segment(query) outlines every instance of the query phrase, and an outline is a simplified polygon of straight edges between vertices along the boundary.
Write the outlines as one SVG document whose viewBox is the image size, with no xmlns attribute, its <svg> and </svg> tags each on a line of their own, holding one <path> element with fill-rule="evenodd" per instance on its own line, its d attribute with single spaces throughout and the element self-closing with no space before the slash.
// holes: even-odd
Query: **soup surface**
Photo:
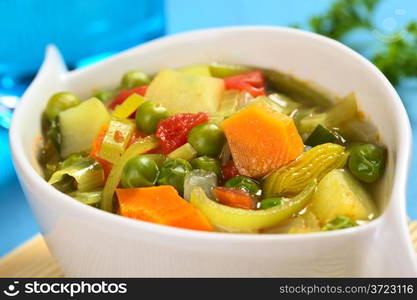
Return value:
<svg viewBox="0 0 417 300">
<path fill-rule="evenodd" d="M 165 69 L 152 76 L 135 69 L 124 74 L 117 88 L 95 92 L 90 98 L 81 100 L 76 94 L 66 91 L 51 95 L 42 117 L 43 143 L 38 158 L 46 180 L 57 189 L 83 203 L 113 213 L 139 220 L 195 230 L 249 233 L 303 233 L 336 230 L 360 225 L 377 217 L 377 212 L 370 188 L 383 174 L 386 152 L 378 140 L 378 133 L 358 109 L 355 93 L 339 98 L 318 87 L 277 71 L 239 65 L 212 63 L 208 65 L 190 66 L 175 70 Z"/>
</svg>

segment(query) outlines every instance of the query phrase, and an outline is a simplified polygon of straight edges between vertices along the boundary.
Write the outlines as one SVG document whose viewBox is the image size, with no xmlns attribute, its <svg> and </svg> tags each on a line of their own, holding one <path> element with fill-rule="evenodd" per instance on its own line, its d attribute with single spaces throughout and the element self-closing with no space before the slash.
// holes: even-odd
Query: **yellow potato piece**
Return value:
<svg viewBox="0 0 417 300">
<path fill-rule="evenodd" d="M 145 98 L 159 103 L 166 108 L 171 114 L 182 113 L 214 112 L 218 110 L 221 97 L 224 90 L 224 83 L 221 79 L 204 76 L 200 76 L 167 69 L 160 71 L 152 81 L 146 93 Z"/>
<path fill-rule="evenodd" d="M 87 100 L 76 106 L 64 111 L 59 114 L 60 128 L 62 137 L 61 154 L 64 158 L 73 153 L 84 152 L 88 152 L 90 149 L 94 140 L 99 132 L 102 125 L 108 122 L 110 118 L 110 116 L 106 108 L 102 102 L 96 98 L 92 98 Z"/>
<path fill-rule="evenodd" d="M 345 216 L 350 218 L 353 220 L 369 220 L 375 217 L 377 213 L 375 206 L 370 196 L 363 186 L 346 171 L 342 169 L 334 169 L 325 176 L 318 184 L 317 189 L 312 198 L 310 209 L 318 218 L 322 225 L 334 219 L 338 216 Z"/>
</svg>

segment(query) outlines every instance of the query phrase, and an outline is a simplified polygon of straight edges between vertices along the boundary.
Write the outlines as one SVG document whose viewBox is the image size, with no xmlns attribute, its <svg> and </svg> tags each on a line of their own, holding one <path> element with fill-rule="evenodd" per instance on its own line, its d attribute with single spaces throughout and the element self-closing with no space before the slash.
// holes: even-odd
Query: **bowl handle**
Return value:
<svg viewBox="0 0 417 300">
<path fill-rule="evenodd" d="M 374 240 L 372 249 L 370 255 L 378 259 L 372 261 L 380 266 L 379 267 L 371 266 L 367 266 L 377 271 L 374 276 L 399 277 L 417 277 L 417 256 L 411 239 L 409 227 L 409 222 L 406 217 L 406 214 L 399 209 L 394 209 L 392 207 L 387 209 L 386 214 L 381 216 L 382 220 Z"/>
<path fill-rule="evenodd" d="M 39 70 L 37 74 L 32 82 L 26 90 L 23 95 L 20 102 L 25 101 L 27 95 L 35 95 L 39 93 L 41 94 L 44 89 L 45 84 L 52 89 L 54 86 L 62 84 L 62 80 L 63 80 L 68 71 L 67 67 L 63 59 L 61 54 L 55 45 L 51 44 L 47 46 L 45 53 L 45 57 Z"/>
<path fill-rule="evenodd" d="M 59 74 L 65 74 L 67 71 L 67 67 L 60 52 L 55 45 L 51 44 L 49 44 L 46 48 L 44 60 L 40 69 L 37 77 L 46 76 L 50 76 L 50 73 Z"/>
</svg>

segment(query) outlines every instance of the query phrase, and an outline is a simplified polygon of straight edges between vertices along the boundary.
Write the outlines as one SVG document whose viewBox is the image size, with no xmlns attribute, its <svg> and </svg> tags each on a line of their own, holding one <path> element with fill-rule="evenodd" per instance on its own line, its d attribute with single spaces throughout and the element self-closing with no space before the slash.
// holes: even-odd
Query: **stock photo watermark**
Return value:
<svg viewBox="0 0 417 300">
<path fill-rule="evenodd" d="M 19 284 L 19 281 L 14 281 L 6 287 L 8 288 L 3 290 L 3 294 L 9 297 L 14 297 L 23 294 L 29 295 L 32 294 L 45 294 L 68 295 L 72 297 L 78 294 L 127 294 L 127 283 L 109 283 L 104 281 L 92 283 L 83 281 L 77 282 L 41 282 L 34 280 L 35 281 Z"/>
</svg>

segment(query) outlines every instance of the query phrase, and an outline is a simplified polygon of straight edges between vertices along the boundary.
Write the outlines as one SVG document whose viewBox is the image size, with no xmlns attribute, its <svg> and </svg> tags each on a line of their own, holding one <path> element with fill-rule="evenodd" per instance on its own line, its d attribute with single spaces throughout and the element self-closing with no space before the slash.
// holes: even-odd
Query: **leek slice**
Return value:
<svg viewBox="0 0 417 300">
<path fill-rule="evenodd" d="M 135 129 L 135 124 L 132 120 L 122 119 L 117 118 L 113 117 L 110 122 L 108 129 L 104 137 L 100 150 L 98 154 L 99 157 L 108 161 L 114 163 L 118 160 L 124 151 Z"/>
<path fill-rule="evenodd" d="M 168 158 L 180 158 L 189 161 L 196 157 L 197 155 L 197 151 L 193 148 L 191 144 L 187 143 L 186 143 L 168 154 Z"/>
<path fill-rule="evenodd" d="M 302 105 L 301 103 L 295 101 L 289 97 L 283 94 L 281 94 L 276 93 L 268 96 L 268 98 L 272 100 L 277 106 L 279 111 L 284 114 L 291 116 L 295 113 L 295 111 L 299 109 Z"/>
<path fill-rule="evenodd" d="M 214 225 L 229 230 L 246 232 L 248 231 L 257 230 L 274 226 L 287 219 L 301 210 L 308 204 L 316 188 L 316 181 L 307 186 L 303 191 L 293 198 L 285 199 L 282 204 L 267 209 L 257 210 L 250 210 L 235 208 L 220 204 L 208 198 L 203 190 L 199 187 L 194 188 L 191 195 L 191 203 L 197 207 L 209 220 Z"/>
<path fill-rule="evenodd" d="M 104 187 L 102 200 L 100 206 L 100 208 L 106 211 L 111 212 L 113 209 L 113 197 L 115 190 L 119 184 L 124 166 L 126 162 L 137 155 L 145 153 L 159 146 L 159 140 L 154 136 L 149 136 L 140 140 L 133 144 L 129 147 L 127 149 L 117 161 L 112 168 Z"/>
<path fill-rule="evenodd" d="M 299 121 L 297 129 L 302 134 L 306 134 L 308 135 L 314 131 L 316 127 L 320 125 L 326 127 L 328 127 L 326 125 L 327 113 L 323 112 L 324 113 L 317 113 L 313 111 L 309 114 L 308 114 L 303 118 Z"/>
<path fill-rule="evenodd" d="M 104 182 L 104 174 L 103 170 L 101 166 L 98 162 L 91 158 L 84 158 L 77 161 L 65 168 L 55 172 L 51 177 L 48 183 L 52 185 L 66 184 L 67 182 L 70 184 L 72 183 L 67 181 L 69 176 L 74 181 L 77 190 L 81 192 L 88 191 L 103 186 Z"/>
<path fill-rule="evenodd" d="M 232 76 L 247 72 L 253 70 L 252 68 L 243 65 L 233 64 L 228 64 L 216 62 L 214 62 L 209 65 L 210 72 L 212 76 L 220 78 L 223 78 Z"/>
<path fill-rule="evenodd" d="M 145 98 L 141 96 L 136 94 L 133 94 L 127 98 L 124 102 L 116 107 L 112 115 L 112 116 L 120 119 L 124 119 L 128 118 L 131 114 L 135 112 L 141 104 L 145 102 Z"/>
<path fill-rule="evenodd" d="M 341 133 L 347 140 L 365 143 L 370 143 L 375 144 L 381 146 L 385 146 L 381 142 L 378 130 L 376 126 L 367 120 L 354 120 L 343 124 L 345 125 L 339 129 Z"/>
<path fill-rule="evenodd" d="M 236 112 L 239 104 L 239 99 L 244 96 L 242 96 L 242 92 L 235 90 L 225 90 L 223 94 L 220 104 L 220 106 L 219 111 L 223 111 L 226 115 L 227 113 L 232 114 Z"/>
<path fill-rule="evenodd" d="M 356 95 L 355 93 L 350 93 L 341 101 L 329 109 L 326 113 L 327 114 L 326 119 L 326 124 L 330 127 L 339 127 L 342 123 L 350 121 L 359 119 L 359 112 Z"/>
<path fill-rule="evenodd" d="M 311 82 L 304 81 L 297 78 L 291 75 L 274 70 L 264 69 L 266 70 L 262 70 L 267 82 L 275 89 L 278 91 L 286 94 L 290 97 L 307 105 L 312 105 L 317 106 L 328 107 L 339 101 L 337 96 L 328 90 Z"/>
<path fill-rule="evenodd" d="M 311 181 L 315 180 L 319 181 L 328 173 L 334 169 L 343 168 L 346 163 L 348 156 L 348 154 L 343 146 L 331 143 L 327 143 L 316 146 L 305 152 L 297 159 L 273 172 L 265 179 L 263 187 L 263 196 L 268 198 L 278 196 L 292 196 L 297 194 L 303 190 Z"/>
<path fill-rule="evenodd" d="M 220 104 L 219 110 L 213 113 L 209 114 L 209 121 L 221 126 L 221 122 L 225 119 L 229 117 L 238 111 L 240 106 L 248 103 L 246 94 L 248 93 L 235 90 L 225 90 L 221 99 Z M 254 99 L 251 96 L 250 100 Z"/>
<path fill-rule="evenodd" d="M 356 95 L 354 93 L 350 93 L 340 101 L 333 106 L 325 110 L 320 110 L 318 111 L 313 109 L 310 111 L 306 111 L 305 115 L 300 118 L 298 115 L 299 120 L 297 128 L 301 134 L 310 134 L 319 124 L 330 129 L 340 128 L 341 129 L 345 127 L 352 122 L 354 122 L 360 119 L 360 114 L 358 108 Z"/>
<path fill-rule="evenodd" d="M 93 190 L 95 191 L 85 192 L 81 192 L 77 191 L 69 194 L 69 196 L 70 196 L 79 201 L 85 204 L 92 206 L 96 206 L 100 203 L 102 196 L 102 191 L 100 190 Z"/>
</svg>

